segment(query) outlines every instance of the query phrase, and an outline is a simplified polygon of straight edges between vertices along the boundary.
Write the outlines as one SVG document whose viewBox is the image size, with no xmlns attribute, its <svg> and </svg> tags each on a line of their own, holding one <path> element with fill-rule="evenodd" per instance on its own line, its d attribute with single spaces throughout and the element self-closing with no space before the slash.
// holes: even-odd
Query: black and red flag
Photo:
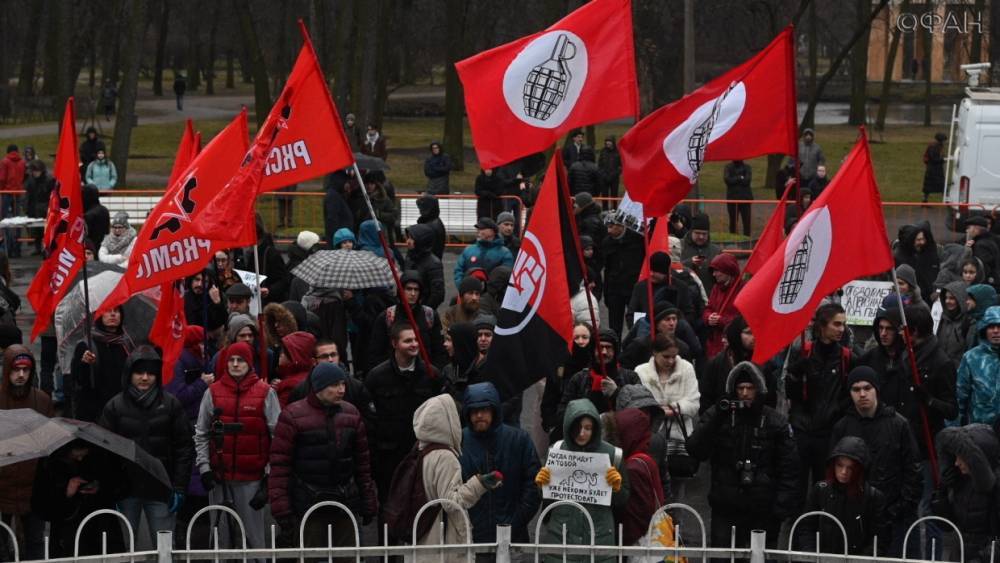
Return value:
<svg viewBox="0 0 1000 563">
<path fill-rule="evenodd" d="M 574 248 L 577 243 L 571 222 L 570 197 L 561 153 L 557 151 L 551 161 L 522 241 L 497 319 L 495 335 L 482 371 L 505 398 L 516 395 L 563 364 L 569 356 L 574 321 L 570 303 L 571 296 L 580 286 L 582 274 Z"/>
<path fill-rule="evenodd" d="M 83 212 L 81 183 L 77 155 L 77 143 L 74 98 L 70 97 L 66 103 L 59 144 L 54 167 L 55 187 L 51 192 L 44 234 L 44 247 L 45 257 L 27 292 L 27 296 L 36 314 L 31 336 L 31 342 L 46 329 L 58 304 L 71 286 L 84 261 L 84 241 L 86 230 Z"/>
</svg>

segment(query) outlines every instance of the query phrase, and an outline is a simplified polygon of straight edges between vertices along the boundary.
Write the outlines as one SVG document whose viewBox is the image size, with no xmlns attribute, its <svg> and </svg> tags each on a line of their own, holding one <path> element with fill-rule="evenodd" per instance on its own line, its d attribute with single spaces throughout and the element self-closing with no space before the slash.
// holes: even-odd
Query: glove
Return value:
<svg viewBox="0 0 1000 563">
<path fill-rule="evenodd" d="M 606 477 L 606 481 L 612 487 L 612 491 L 616 493 L 620 491 L 622 483 L 622 477 L 618 470 L 611 466 L 607 472 Z"/>
<path fill-rule="evenodd" d="M 534 480 L 536 485 L 540 488 L 549 484 L 551 479 L 551 475 L 550 470 L 546 467 L 542 467 L 537 474 Z"/>
<path fill-rule="evenodd" d="M 200 475 L 201 480 L 203 487 L 207 492 L 212 490 L 216 485 L 216 481 L 214 473 L 211 471 L 206 471 Z"/>
<path fill-rule="evenodd" d="M 171 498 L 168 507 L 168 512 L 171 514 L 175 514 L 179 511 L 183 504 L 185 500 L 185 496 L 183 492 L 178 491 L 174 491 L 171 496 Z"/>
<path fill-rule="evenodd" d="M 494 490 L 503 485 L 503 474 L 499 471 L 495 470 L 491 472 L 477 475 L 478 479 L 483 486 L 490 490 Z"/>
</svg>

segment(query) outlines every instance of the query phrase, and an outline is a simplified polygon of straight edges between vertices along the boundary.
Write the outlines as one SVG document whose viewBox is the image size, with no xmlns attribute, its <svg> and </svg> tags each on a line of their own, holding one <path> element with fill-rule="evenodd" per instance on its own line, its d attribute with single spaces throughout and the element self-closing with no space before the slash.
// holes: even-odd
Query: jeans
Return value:
<svg viewBox="0 0 1000 563">
<path fill-rule="evenodd" d="M 167 503 L 135 497 L 129 497 L 118 501 L 119 510 L 131 524 L 134 535 L 140 530 L 141 517 L 144 512 L 147 521 L 151 545 L 156 545 L 156 531 L 173 531 L 175 526 L 175 515 L 169 513 Z"/>
</svg>

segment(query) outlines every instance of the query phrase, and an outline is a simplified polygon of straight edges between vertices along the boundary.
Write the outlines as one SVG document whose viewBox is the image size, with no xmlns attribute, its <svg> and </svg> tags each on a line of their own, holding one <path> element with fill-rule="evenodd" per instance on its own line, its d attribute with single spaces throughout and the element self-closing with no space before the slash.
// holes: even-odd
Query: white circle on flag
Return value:
<svg viewBox="0 0 1000 563">
<path fill-rule="evenodd" d="M 567 30 L 555 30 L 543 34 L 529 42 L 507 67 L 503 80 L 503 95 L 511 112 L 520 120 L 532 126 L 549 129 L 560 126 L 571 113 L 583 89 L 588 73 L 588 52 L 585 44 L 579 36 Z"/>
<path fill-rule="evenodd" d="M 700 170 L 708 144 L 720 138 L 733 127 L 744 111 L 746 104 L 746 89 L 743 82 L 737 82 L 719 96 L 702 104 L 666 136 L 663 142 L 662 149 L 666 157 L 678 172 L 694 182 Z M 713 118 L 718 101 L 718 112 Z"/>
<path fill-rule="evenodd" d="M 811 210 L 801 219 L 788 237 L 784 251 L 783 269 L 777 286 L 772 297 L 772 308 L 775 312 L 786 314 L 800 310 L 810 301 L 824 273 L 832 248 L 832 224 L 830 212 L 826 205 L 818 209 Z"/>
<path fill-rule="evenodd" d="M 524 235 L 521 246 L 502 301 L 501 310 L 513 312 L 513 318 L 505 314 L 498 315 L 497 324 L 494 331 L 496 335 L 506 336 L 519 333 L 537 313 L 544 295 L 547 283 L 547 257 L 540 241 L 534 233 L 527 231 Z M 501 323 L 514 325 L 501 327 Z M 508 322 L 512 318 L 514 322 Z"/>
</svg>

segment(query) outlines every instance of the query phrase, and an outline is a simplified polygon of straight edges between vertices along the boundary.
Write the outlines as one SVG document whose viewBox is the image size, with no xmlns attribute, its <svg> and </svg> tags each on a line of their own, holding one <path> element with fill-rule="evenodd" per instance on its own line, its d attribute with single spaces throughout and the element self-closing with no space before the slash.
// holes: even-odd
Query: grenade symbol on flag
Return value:
<svg viewBox="0 0 1000 563">
<path fill-rule="evenodd" d="M 716 98 L 709 116 L 700 124 L 695 128 L 688 140 L 688 159 L 689 165 L 694 174 L 691 180 L 692 185 L 696 182 L 703 164 L 706 149 L 710 139 L 712 131 L 721 111 L 723 102 L 734 87 L 736 83 L 734 82 L 723 94 Z"/>
<path fill-rule="evenodd" d="M 534 67 L 528 75 L 523 90 L 524 112 L 528 117 L 541 120 L 547 120 L 565 99 L 567 90 L 572 79 L 572 75 L 566 62 L 576 56 L 576 45 L 571 42 L 566 34 L 560 34 L 548 60 Z"/>
<path fill-rule="evenodd" d="M 785 305 L 794 303 L 803 285 L 805 277 L 809 267 L 809 261 L 813 243 L 811 236 L 807 233 L 800 243 L 791 261 L 786 268 L 783 274 L 779 287 L 779 303 Z"/>
</svg>

